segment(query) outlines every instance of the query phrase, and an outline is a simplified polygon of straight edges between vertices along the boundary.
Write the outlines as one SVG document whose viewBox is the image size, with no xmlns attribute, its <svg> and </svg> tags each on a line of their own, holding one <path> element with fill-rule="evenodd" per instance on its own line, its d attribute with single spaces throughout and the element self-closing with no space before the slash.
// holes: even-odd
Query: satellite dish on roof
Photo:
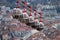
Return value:
<svg viewBox="0 0 60 40">
<path fill-rule="evenodd" d="M 29 4 L 30 6 L 30 4 L 29 0 L 25 0 L 28 6 Z"/>
<path fill-rule="evenodd" d="M 44 23 L 43 22 L 39 22 L 41 23 L 39 24 L 44 26 Z"/>
</svg>

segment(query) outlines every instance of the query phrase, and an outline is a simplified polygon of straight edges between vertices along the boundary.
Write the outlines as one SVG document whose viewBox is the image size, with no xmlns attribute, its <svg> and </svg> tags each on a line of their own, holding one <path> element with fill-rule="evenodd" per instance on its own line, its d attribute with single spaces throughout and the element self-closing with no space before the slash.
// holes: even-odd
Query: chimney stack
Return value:
<svg viewBox="0 0 60 40">
<path fill-rule="evenodd" d="M 40 14 L 40 22 L 44 22 L 42 20 L 42 13 L 38 13 Z"/>
<path fill-rule="evenodd" d="M 17 5 L 16 8 L 20 8 L 20 0 L 16 0 Z"/>
<path fill-rule="evenodd" d="M 23 7 L 24 7 L 23 13 L 27 11 L 26 8 L 27 3 L 24 1 L 25 2 L 21 2 L 23 3 Z"/>
<path fill-rule="evenodd" d="M 34 10 L 34 19 L 39 19 L 36 17 L 37 11 L 38 10 Z"/>
<path fill-rule="evenodd" d="M 29 16 L 32 16 L 31 11 L 32 13 L 32 6 L 33 5 L 29 6 L 29 10 L 30 12 Z"/>
</svg>

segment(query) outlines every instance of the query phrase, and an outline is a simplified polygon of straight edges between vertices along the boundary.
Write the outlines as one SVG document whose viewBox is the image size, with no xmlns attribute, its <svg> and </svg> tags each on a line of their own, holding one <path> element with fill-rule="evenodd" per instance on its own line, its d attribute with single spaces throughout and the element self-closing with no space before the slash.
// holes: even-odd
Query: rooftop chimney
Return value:
<svg viewBox="0 0 60 40">
<path fill-rule="evenodd" d="M 16 8 L 20 8 L 20 0 L 16 0 L 17 5 Z"/>
<path fill-rule="evenodd" d="M 23 3 L 23 7 L 24 7 L 23 13 L 27 11 L 26 8 L 27 3 L 25 2 L 21 2 Z"/>
<path fill-rule="evenodd" d="M 38 13 L 40 14 L 40 22 L 44 22 L 42 20 L 42 13 Z"/>
<path fill-rule="evenodd" d="M 34 10 L 34 17 L 35 15 L 34 19 L 39 19 L 36 17 L 37 11 L 38 10 Z"/>
<path fill-rule="evenodd" d="M 32 16 L 31 11 L 32 13 L 32 6 L 33 5 L 29 6 L 29 10 L 30 12 L 29 16 Z"/>
</svg>

